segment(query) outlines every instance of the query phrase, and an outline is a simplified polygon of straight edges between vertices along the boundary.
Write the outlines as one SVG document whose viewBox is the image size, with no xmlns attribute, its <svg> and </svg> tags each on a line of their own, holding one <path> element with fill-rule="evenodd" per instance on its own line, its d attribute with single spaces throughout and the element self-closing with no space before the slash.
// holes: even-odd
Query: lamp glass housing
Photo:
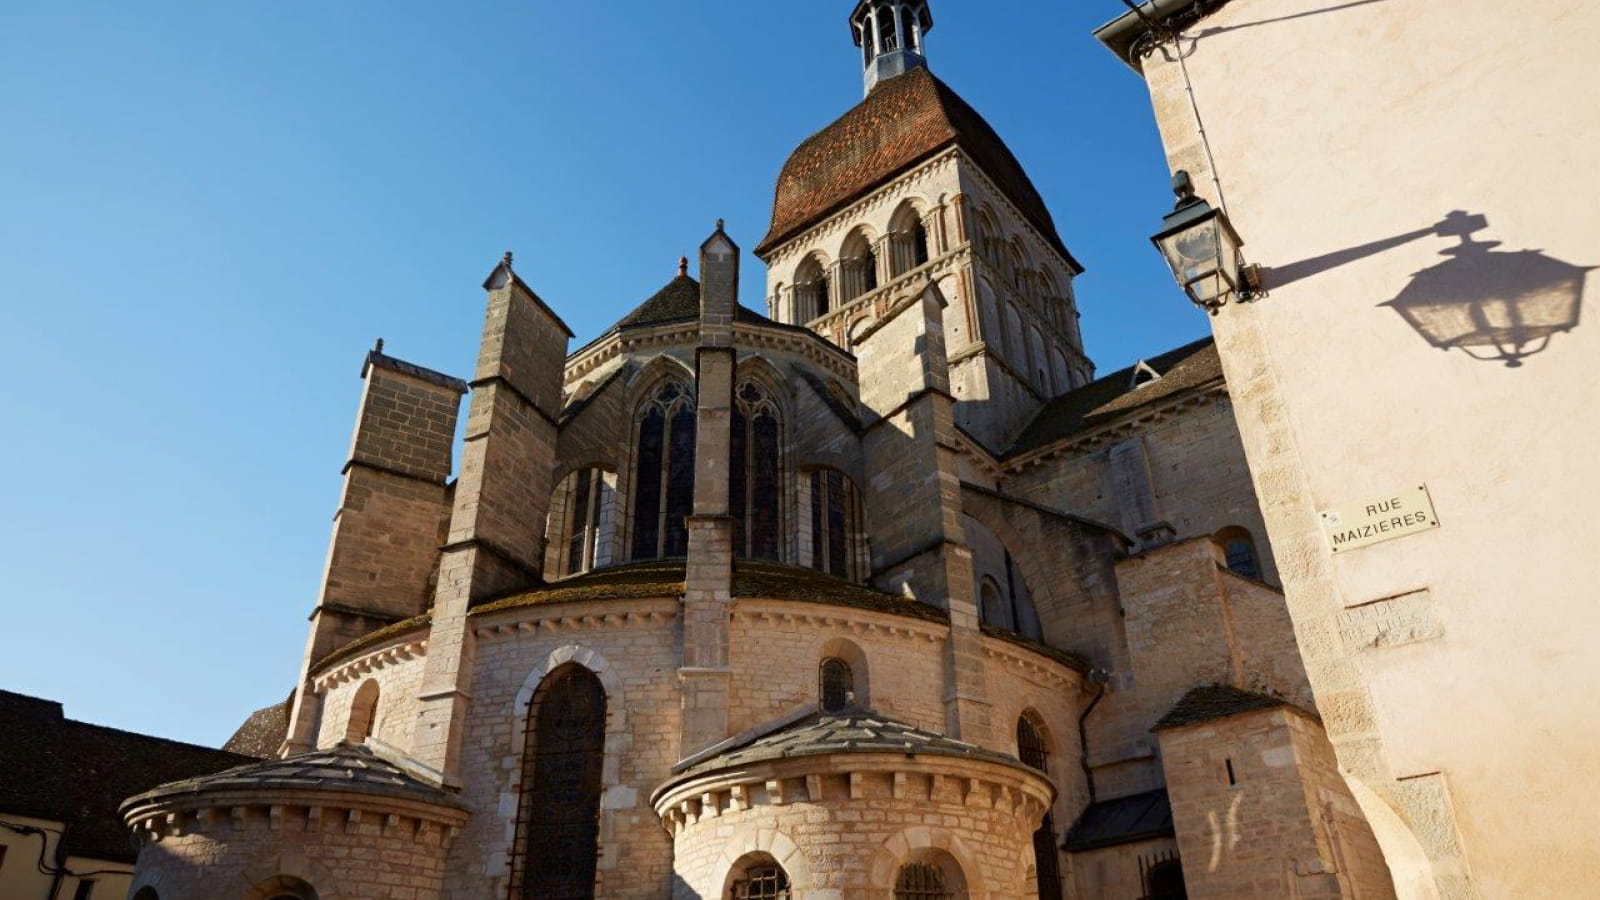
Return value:
<svg viewBox="0 0 1600 900">
<path fill-rule="evenodd" d="M 1200 198 L 1191 198 L 1163 219 L 1163 230 L 1151 238 L 1162 254 L 1177 281 L 1196 305 L 1209 309 L 1220 307 L 1240 288 L 1240 241 L 1226 216 Z"/>
</svg>

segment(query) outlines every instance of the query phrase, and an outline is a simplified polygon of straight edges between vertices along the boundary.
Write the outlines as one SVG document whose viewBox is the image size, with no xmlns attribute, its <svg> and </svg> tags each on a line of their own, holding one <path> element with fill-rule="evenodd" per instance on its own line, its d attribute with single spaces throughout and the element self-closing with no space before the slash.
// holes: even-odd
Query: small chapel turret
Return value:
<svg viewBox="0 0 1600 900">
<path fill-rule="evenodd" d="M 863 50 L 865 91 L 870 92 L 879 82 L 927 65 L 924 47 L 925 34 L 933 28 L 933 21 L 925 0 L 860 0 L 850 18 L 855 44 Z"/>
</svg>

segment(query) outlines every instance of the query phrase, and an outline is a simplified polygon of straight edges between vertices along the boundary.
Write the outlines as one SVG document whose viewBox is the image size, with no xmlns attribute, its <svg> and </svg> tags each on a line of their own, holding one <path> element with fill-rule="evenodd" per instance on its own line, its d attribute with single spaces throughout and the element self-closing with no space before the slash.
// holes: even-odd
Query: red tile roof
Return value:
<svg viewBox="0 0 1600 900">
<path fill-rule="evenodd" d="M 1018 162 L 990 125 L 949 87 L 923 67 L 879 83 L 862 102 L 803 143 L 788 157 L 777 182 L 770 232 L 754 250 L 760 256 L 878 186 L 953 145 L 965 151 L 1045 238 L 1076 269 L 1081 269 L 1059 237 L 1044 202 Z"/>
</svg>

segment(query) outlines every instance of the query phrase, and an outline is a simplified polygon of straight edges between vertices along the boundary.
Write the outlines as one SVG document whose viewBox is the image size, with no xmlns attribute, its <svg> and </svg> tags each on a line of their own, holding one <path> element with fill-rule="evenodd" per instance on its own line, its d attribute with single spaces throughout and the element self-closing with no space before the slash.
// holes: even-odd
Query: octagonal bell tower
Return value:
<svg viewBox="0 0 1600 900">
<path fill-rule="evenodd" d="M 869 93 L 878 82 L 926 65 L 924 46 L 925 35 L 934 25 L 926 0 L 860 0 L 850 18 L 855 43 L 863 52 L 865 90 Z"/>
</svg>

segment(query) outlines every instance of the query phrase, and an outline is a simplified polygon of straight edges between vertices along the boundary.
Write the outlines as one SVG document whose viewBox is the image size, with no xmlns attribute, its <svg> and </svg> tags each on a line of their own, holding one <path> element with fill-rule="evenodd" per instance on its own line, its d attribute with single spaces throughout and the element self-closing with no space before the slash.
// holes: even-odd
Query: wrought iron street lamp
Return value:
<svg viewBox="0 0 1600 900">
<path fill-rule="evenodd" d="M 1164 217 L 1162 230 L 1152 237 L 1152 241 L 1166 260 L 1180 286 L 1196 305 L 1214 315 L 1231 298 L 1242 300 L 1252 299 L 1256 288 L 1256 267 L 1244 265 L 1239 250 L 1243 244 L 1226 215 L 1195 194 L 1191 178 L 1186 171 L 1180 170 L 1174 175 L 1173 188 L 1178 200 L 1174 210 Z"/>
</svg>

